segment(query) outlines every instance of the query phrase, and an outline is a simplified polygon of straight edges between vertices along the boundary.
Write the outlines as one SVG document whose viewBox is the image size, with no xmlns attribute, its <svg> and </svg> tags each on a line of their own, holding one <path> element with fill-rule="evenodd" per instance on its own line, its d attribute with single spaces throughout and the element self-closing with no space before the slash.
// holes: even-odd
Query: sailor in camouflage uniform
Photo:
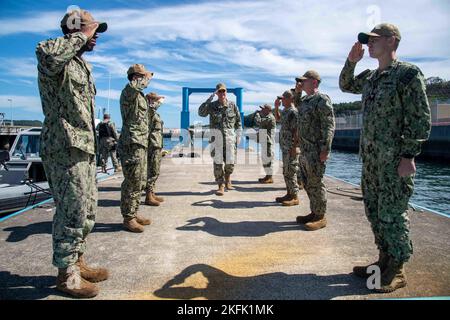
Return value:
<svg viewBox="0 0 450 320">
<path fill-rule="evenodd" d="M 87 237 L 94 227 L 97 207 L 96 167 L 95 159 L 96 151 L 96 141 L 94 119 L 96 90 L 92 73 L 92 67 L 81 57 L 85 53 L 93 50 L 99 33 L 105 32 L 107 28 L 106 23 L 97 23 L 89 12 L 80 9 L 66 13 L 61 22 L 61 28 L 65 36 L 40 42 L 36 49 L 38 65 L 38 82 L 43 111 L 45 117 L 42 129 L 40 154 L 56 207 L 53 223 L 52 237 L 53 241 L 53 263 L 58 269 L 56 288 L 74 297 L 89 298 L 98 294 L 98 288 L 92 283 L 108 279 L 108 270 L 101 268 L 91 268 L 87 266 L 84 257 Z"/>
<path fill-rule="evenodd" d="M 327 204 L 326 189 L 323 181 L 323 177 L 326 169 L 326 162 L 331 151 L 331 147 L 334 134 L 335 124 L 333 108 L 330 98 L 325 94 L 321 93 L 318 88 L 321 82 L 321 77 L 316 71 L 310 70 L 296 80 L 302 82 L 302 87 L 306 94 L 302 101 L 299 109 L 298 126 L 298 133 L 300 145 L 300 151 L 302 155 L 300 165 L 304 181 L 304 187 L 310 201 L 310 205 L 311 213 L 306 216 L 301 216 L 297 217 L 297 223 L 305 225 L 306 230 L 312 231 L 320 229 L 326 226 L 326 218 Z"/>
<path fill-rule="evenodd" d="M 214 173 L 215 179 L 218 185 L 218 189 L 215 194 L 219 196 L 224 196 L 224 183 L 229 191 L 234 189 L 231 183 L 231 174 L 233 173 L 236 160 L 237 144 L 239 144 L 241 126 L 241 118 L 239 110 L 234 102 L 228 100 L 226 96 L 227 92 L 225 84 L 221 83 L 216 85 L 216 90 L 204 103 L 200 105 L 198 112 L 199 116 L 204 117 L 210 116 L 210 127 L 211 137 L 210 142 L 212 147 L 211 154 L 214 160 Z M 218 95 L 218 100 L 213 102 L 214 95 Z"/>
<path fill-rule="evenodd" d="M 268 104 L 264 104 L 259 112 L 257 112 L 254 119 L 255 125 L 259 127 L 258 134 L 259 142 L 261 145 L 261 157 L 263 165 L 263 168 L 266 174 L 265 178 L 261 178 L 257 181 L 264 184 L 269 184 L 273 183 L 273 167 L 274 153 L 275 143 L 276 121 L 274 114 L 272 112 L 272 107 Z"/>
<path fill-rule="evenodd" d="M 382 292 L 390 292 L 407 285 L 403 266 L 409 259 L 413 251 L 412 244 L 409 238 L 409 221 L 407 213 L 409 199 L 413 193 L 415 168 L 414 158 L 420 154 L 422 143 L 428 139 L 431 128 L 430 111 L 425 89 L 424 76 L 418 67 L 398 60 L 396 54 L 401 38 L 399 29 L 392 24 L 384 23 L 376 26 L 370 33 L 359 33 L 358 40 L 350 52 L 340 76 L 340 87 L 343 91 L 362 95 L 363 119 L 360 149 L 363 162 L 361 186 L 366 214 L 371 226 L 379 252 L 379 260 L 375 263 L 381 270 L 381 288 L 375 290 Z M 356 65 L 363 57 L 364 51 L 361 44 L 367 44 L 370 56 L 378 60 L 380 66 L 375 70 L 367 70 L 355 77 L 354 73 Z M 356 275 L 367 278 L 367 270 L 368 266 L 356 266 L 353 270 Z"/>
<path fill-rule="evenodd" d="M 104 173 L 107 173 L 106 166 L 108 161 L 108 157 L 111 156 L 112 161 L 115 172 L 121 172 L 121 168 L 118 161 L 116 153 L 117 142 L 118 140 L 116 129 L 114 123 L 110 121 L 110 115 L 105 113 L 103 117 L 103 121 L 97 125 L 96 129 L 98 133 L 99 143 L 100 164 Z"/>
<path fill-rule="evenodd" d="M 165 200 L 163 198 L 155 195 L 155 185 L 160 173 L 163 143 L 163 122 L 157 110 L 163 102 L 164 97 L 160 96 L 153 92 L 146 95 L 149 108 L 148 116 L 149 132 L 148 144 L 147 161 L 147 175 L 146 194 L 145 205 L 158 206 Z"/>
<path fill-rule="evenodd" d="M 298 195 L 299 189 L 297 179 L 297 174 L 299 162 L 299 153 L 297 132 L 298 112 L 293 103 L 294 101 L 294 95 L 291 90 L 287 90 L 280 96 L 278 96 L 275 102 L 275 109 L 274 111 L 276 120 L 281 123 L 280 136 L 279 134 L 280 147 L 282 152 L 283 174 L 287 190 L 286 196 L 276 198 L 276 202 L 282 203 L 283 206 L 293 206 L 299 204 Z M 281 103 L 284 108 L 280 113 L 279 109 Z"/>
<path fill-rule="evenodd" d="M 120 99 L 120 107 L 123 125 L 121 134 L 119 140 L 119 151 L 121 156 L 121 160 L 124 180 L 121 186 L 121 213 L 124 219 L 124 226 L 128 231 L 139 233 L 144 231 L 143 225 L 149 225 L 152 221 L 137 214 L 140 203 L 140 197 L 146 180 L 147 172 L 148 125 L 148 103 L 143 93 L 149 82 L 153 78 L 153 73 L 146 70 L 142 64 L 134 64 L 128 69 L 127 73 L 129 82 L 123 90 Z"/>
</svg>

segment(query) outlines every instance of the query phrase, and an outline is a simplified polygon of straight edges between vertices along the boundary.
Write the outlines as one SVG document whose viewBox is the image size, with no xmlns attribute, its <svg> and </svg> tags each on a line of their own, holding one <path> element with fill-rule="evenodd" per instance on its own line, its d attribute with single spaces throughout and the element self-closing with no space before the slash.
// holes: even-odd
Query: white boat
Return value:
<svg viewBox="0 0 450 320">
<path fill-rule="evenodd" d="M 41 128 L 35 127 L 20 132 L 17 136 L 9 152 L 5 150 L 0 150 L 0 215 L 26 208 L 43 201 L 52 197 L 39 153 Z M 107 169 L 112 175 L 112 162 L 108 160 Z M 97 170 L 97 178 L 108 175 Z"/>
<path fill-rule="evenodd" d="M 9 152 L 5 150 L 0 151 L 0 214 L 21 209 L 42 201 L 51 197 L 47 180 L 39 153 L 41 128 L 33 128 L 19 132 Z"/>
</svg>

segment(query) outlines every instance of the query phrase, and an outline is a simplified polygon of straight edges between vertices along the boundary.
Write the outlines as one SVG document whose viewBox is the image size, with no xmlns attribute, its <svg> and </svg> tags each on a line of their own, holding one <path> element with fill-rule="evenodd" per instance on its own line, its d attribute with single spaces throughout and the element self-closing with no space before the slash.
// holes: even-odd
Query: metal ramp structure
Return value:
<svg viewBox="0 0 450 320">
<path fill-rule="evenodd" d="M 182 87 L 182 101 L 181 124 L 181 129 L 188 130 L 190 126 L 189 98 L 192 93 L 211 93 L 215 92 L 216 88 L 204 88 Z M 239 110 L 241 117 L 241 123 L 243 128 L 243 123 L 244 115 L 242 110 L 243 94 L 243 88 L 227 88 L 227 92 L 234 94 L 236 97 L 236 104 Z"/>
</svg>

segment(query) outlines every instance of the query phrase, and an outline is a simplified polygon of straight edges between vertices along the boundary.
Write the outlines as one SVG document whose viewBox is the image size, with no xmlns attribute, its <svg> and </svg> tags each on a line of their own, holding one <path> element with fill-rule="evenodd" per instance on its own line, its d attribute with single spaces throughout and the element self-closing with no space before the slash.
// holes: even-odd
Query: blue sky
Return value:
<svg viewBox="0 0 450 320">
<path fill-rule="evenodd" d="M 154 91 L 166 96 L 166 103 L 159 109 L 166 127 L 180 127 L 181 91 L 182 86 L 201 87 L 212 87 L 219 82 L 224 82 L 230 87 L 244 87 L 244 112 L 248 113 L 264 103 L 272 103 L 276 95 L 293 86 L 295 77 L 310 69 L 315 69 L 323 76 L 321 91 L 328 94 L 334 102 L 356 101 L 360 96 L 341 93 L 338 87 L 338 75 L 359 31 L 368 31 L 378 22 L 390 22 L 399 26 L 403 37 L 398 53 L 401 59 L 417 64 L 427 77 L 436 76 L 450 80 L 450 0 L 386 1 L 362 0 L 332 1 L 275 0 L 269 1 L 131 1 L 24 1 L 0 0 L 0 111 L 5 113 L 8 120 L 11 116 L 10 99 L 12 99 L 14 119 L 43 119 L 37 85 L 35 46 L 39 41 L 60 36 L 59 22 L 70 5 L 76 5 L 92 12 L 95 18 L 108 23 L 110 29 L 99 37 L 95 51 L 84 56 L 93 66 L 98 93 L 96 100 L 98 110 L 107 107 L 109 94 L 110 111 L 115 122 L 121 127 L 119 104 L 120 92 L 126 84 L 126 70 L 132 63 L 142 63 L 156 73 L 146 92 Z M 201 120 L 208 122 L 195 114 L 199 104 L 207 98 L 206 94 L 191 95 L 191 123 Z M 356 71 L 376 67 L 376 62 L 366 55 Z M 111 75 L 111 90 L 107 91 L 109 75 Z"/>
</svg>

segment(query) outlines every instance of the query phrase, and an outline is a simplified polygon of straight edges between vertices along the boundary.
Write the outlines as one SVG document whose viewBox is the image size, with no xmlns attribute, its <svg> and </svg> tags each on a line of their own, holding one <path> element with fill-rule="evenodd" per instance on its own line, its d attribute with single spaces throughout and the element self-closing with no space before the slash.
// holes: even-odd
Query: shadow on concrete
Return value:
<svg viewBox="0 0 450 320">
<path fill-rule="evenodd" d="M 225 202 L 221 200 L 213 199 L 208 200 L 204 200 L 192 203 L 192 206 L 197 207 L 212 207 L 218 209 L 237 209 L 260 208 L 267 208 L 281 205 L 275 202 L 251 201 L 235 201 Z"/>
<path fill-rule="evenodd" d="M 192 192 L 188 191 L 172 192 L 156 192 L 156 195 L 167 196 L 206 196 L 213 195 L 215 191 L 213 190 L 205 192 Z"/>
<path fill-rule="evenodd" d="M 120 200 L 106 199 L 102 199 L 98 200 L 98 207 L 120 207 Z"/>
<path fill-rule="evenodd" d="M 157 297 L 175 299 L 191 299 L 201 297 L 212 300 L 280 300 L 307 300 L 314 299 L 327 300 L 338 297 L 358 295 L 366 295 L 371 293 L 365 286 L 365 281 L 348 274 L 342 274 L 323 276 L 312 274 L 288 274 L 279 272 L 247 277 L 234 276 L 214 267 L 203 264 L 196 264 L 186 268 L 154 293 Z M 196 287 L 188 286 L 182 286 L 188 278 L 199 273 L 205 278 Z"/>
<path fill-rule="evenodd" d="M 58 293 L 54 288 L 56 281 L 56 276 L 21 276 L 16 274 L 12 274 L 8 271 L 0 271 L 0 300 L 42 299 Z"/>
<path fill-rule="evenodd" d="M 22 226 L 10 227 L 2 230 L 11 232 L 5 241 L 9 242 L 19 242 L 25 240 L 30 236 L 38 234 L 52 234 L 52 223 L 53 222 L 49 221 L 31 224 L 26 226 Z M 117 224 L 96 223 L 94 227 L 93 232 L 114 232 L 123 231 L 123 226 L 121 223 Z"/>
<path fill-rule="evenodd" d="M 286 188 L 278 187 L 267 187 L 267 185 L 263 186 L 262 185 L 258 185 L 253 187 L 243 187 L 235 185 L 233 185 L 236 191 L 241 192 L 261 192 L 280 191 L 284 191 L 284 193 L 286 192 Z"/>
<path fill-rule="evenodd" d="M 295 222 L 255 221 L 229 222 L 222 222 L 214 218 L 208 217 L 201 217 L 188 220 L 186 225 L 176 228 L 177 230 L 186 231 L 203 231 L 215 236 L 222 237 L 260 237 L 271 233 L 287 231 L 304 230 L 302 226 L 299 225 Z M 201 223 L 203 225 L 196 225 Z"/>
<path fill-rule="evenodd" d="M 255 181 L 236 181 L 232 179 L 231 181 L 233 185 L 261 185 L 256 178 Z M 217 185 L 217 182 L 199 182 L 199 184 L 208 185 Z"/>
<path fill-rule="evenodd" d="M 100 186 L 102 187 L 98 187 L 98 192 L 114 192 L 121 191 L 121 187 L 120 186 L 116 187 L 108 186 Z"/>
</svg>

